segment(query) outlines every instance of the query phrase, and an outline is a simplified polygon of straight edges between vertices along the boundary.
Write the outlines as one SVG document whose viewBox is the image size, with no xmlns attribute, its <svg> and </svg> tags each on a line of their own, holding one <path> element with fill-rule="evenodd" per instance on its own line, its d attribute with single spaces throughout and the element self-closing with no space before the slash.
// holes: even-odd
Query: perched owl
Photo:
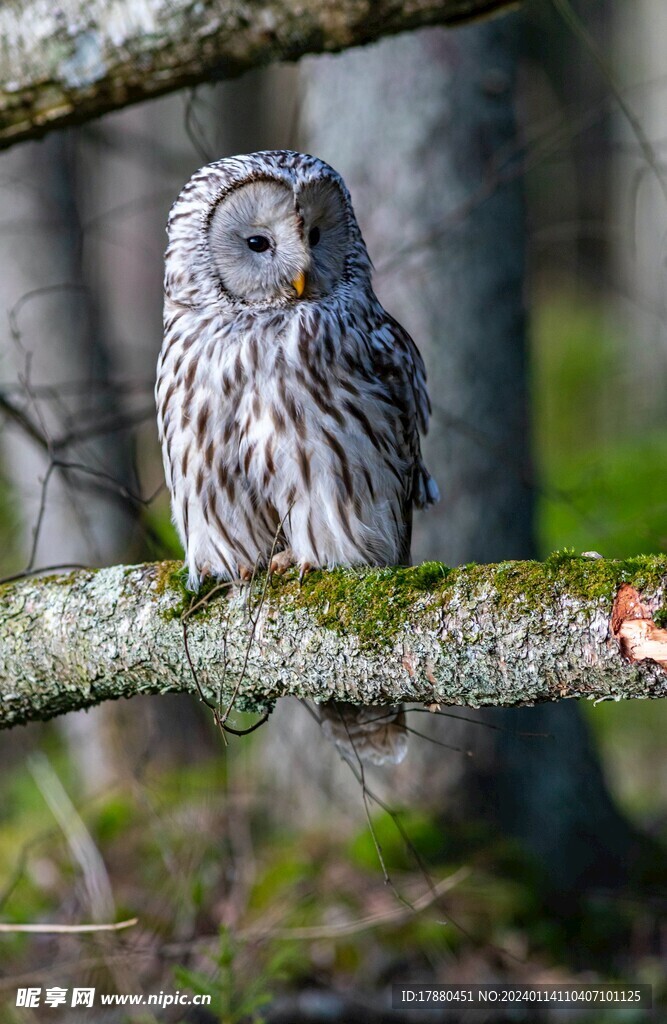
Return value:
<svg viewBox="0 0 667 1024">
<path fill-rule="evenodd" d="M 190 584 L 195 590 L 204 576 L 245 579 L 257 565 L 277 571 L 295 563 L 303 573 L 314 567 L 408 564 L 413 509 L 436 501 L 439 493 L 421 458 L 420 432 L 425 433 L 430 409 L 423 362 L 411 338 L 381 306 L 371 287 L 371 265 L 344 181 L 331 167 L 315 157 L 289 151 L 267 151 L 220 160 L 199 170 L 185 186 L 169 214 L 165 280 L 164 341 L 159 360 L 156 393 L 159 431 L 174 517 L 186 554 Z M 407 734 L 400 708 L 356 708 L 340 703 L 319 706 L 324 728 L 345 754 L 380 763 L 403 759 Z"/>
</svg>

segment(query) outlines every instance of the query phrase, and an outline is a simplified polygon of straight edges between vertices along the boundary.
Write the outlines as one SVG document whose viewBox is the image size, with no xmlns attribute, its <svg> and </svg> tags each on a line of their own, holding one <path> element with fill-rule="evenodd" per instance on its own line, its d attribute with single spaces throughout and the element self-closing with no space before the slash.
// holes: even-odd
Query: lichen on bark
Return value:
<svg viewBox="0 0 667 1024">
<path fill-rule="evenodd" d="M 294 572 L 271 580 L 259 575 L 251 586 L 219 586 L 213 581 L 196 596 L 188 592 L 179 562 L 85 571 L 21 581 L 0 588 L 0 728 L 51 716 L 110 699 L 179 690 L 199 694 L 192 672 L 205 693 L 225 707 L 236 691 L 239 707 L 266 707 L 285 693 L 320 701 L 335 697 L 363 704 L 381 704 L 400 700 L 463 705 L 514 705 L 579 696 L 601 699 L 667 695 L 667 671 L 656 662 L 627 660 L 610 625 L 615 596 L 623 583 L 637 589 L 645 612 L 658 621 L 666 613 L 667 557 L 653 556 L 617 561 L 581 558 L 565 552 L 539 562 L 510 562 L 449 568 L 433 562 L 411 568 L 343 569 L 309 574 L 301 585 Z"/>
<path fill-rule="evenodd" d="M 307 53 L 330 52 L 371 41 L 383 35 L 435 24 L 455 24 L 508 7 L 512 0 L 362 0 L 318 0 L 305 4 L 299 0 L 269 0 L 260 4 L 244 0 L 157 0 L 139 4 L 130 0 L 61 0 L 57 5 L 44 0 L 14 0 L 0 6 L 0 147 L 40 135 L 51 128 L 84 121 L 108 111 L 189 85 L 230 77 L 279 60 L 295 60 Z"/>
</svg>

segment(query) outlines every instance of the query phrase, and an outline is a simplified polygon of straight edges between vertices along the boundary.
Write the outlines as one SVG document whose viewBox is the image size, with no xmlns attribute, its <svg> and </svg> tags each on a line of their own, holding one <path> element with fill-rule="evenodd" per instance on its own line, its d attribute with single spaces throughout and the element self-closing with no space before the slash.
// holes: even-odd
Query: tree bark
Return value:
<svg viewBox="0 0 667 1024">
<path fill-rule="evenodd" d="M 227 78 L 278 60 L 295 60 L 307 53 L 338 50 L 389 34 L 431 24 L 454 24 L 510 6 L 512 0 L 322 0 L 305 4 L 298 0 L 270 0 L 259 5 L 247 2 L 231 4 L 230 0 L 155 0 L 151 4 L 120 0 L 112 4 L 104 0 L 64 0 L 55 6 L 43 0 L 14 0 L 0 9 L 0 147 L 40 135 L 51 128 L 76 123 L 140 100 L 216 78 Z"/>
<path fill-rule="evenodd" d="M 301 586 L 293 573 L 281 580 L 259 580 L 250 591 L 227 586 L 196 598 L 184 591 L 176 562 L 78 572 L 9 584 L 0 591 L 0 728 L 135 694 L 202 689 L 225 709 L 234 698 L 238 709 L 264 707 L 287 694 L 319 700 L 335 697 L 369 705 L 408 701 L 474 706 L 511 706 L 578 696 L 599 699 L 667 696 L 667 671 L 621 638 L 628 621 L 646 622 L 663 608 L 667 585 L 667 557 L 655 556 L 620 562 L 557 556 L 544 563 L 512 562 L 448 570 L 436 562 L 405 569 L 340 570 L 312 573 Z M 620 594 L 638 593 L 636 602 L 619 601 Z"/>
</svg>

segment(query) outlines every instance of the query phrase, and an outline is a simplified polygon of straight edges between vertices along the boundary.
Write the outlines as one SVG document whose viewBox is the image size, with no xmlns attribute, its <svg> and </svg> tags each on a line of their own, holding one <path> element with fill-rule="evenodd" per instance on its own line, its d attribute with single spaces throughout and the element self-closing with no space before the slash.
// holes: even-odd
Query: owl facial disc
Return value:
<svg viewBox="0 0 667 1024">
<path fill-rule="evenodd" d="M 208 243 L 215 270 L 226 293 L 247 303 L 283 303 L 299 299 L 314 299 L 329 294 L 342 278 L 349 241 L 344 199 L 337 184 L 329 180 L 312 181 L 298 189 L 279 179 L 267 177 L 254 180 L 231 189 L 217 204 L 208 223 Z"/>
</svg>

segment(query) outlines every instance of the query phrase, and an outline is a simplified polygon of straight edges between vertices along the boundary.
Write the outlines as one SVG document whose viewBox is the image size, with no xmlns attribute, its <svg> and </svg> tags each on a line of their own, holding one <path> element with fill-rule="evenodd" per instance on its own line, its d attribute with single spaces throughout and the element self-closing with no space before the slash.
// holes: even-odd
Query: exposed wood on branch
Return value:
<svg viewBox="0 0 667 1024">
<path fill-rule="evenodd" d="M 256 581 L 250 589 L 222 587 L 194 599 L 184 591 L 175 562 L 105 569 L 11 583 L 0 589 L 0 727 L 43 718 L 115 698 L 170 691 L 199 692 L 194 680 L 225 709 L 236 692 L 236 707 L 262 707 L 287 694 L 321 700 L 335 696 L 363 704 L 382 704 L 401 700 L 460 705 L 515 705 L 580 696 L 598 699 L 667 696 L 667 671 L 644 652 L 641 660 L 621 645 L 619 630 L 629 616 L 619 610 L 618 595 L 625 583 L 637 593 L 635 611 L 654 624 L 663 612 L 667 583 L 667 557 L 648 557 L 619 562 L 556 555 L 544 563 L 514 562 L 449 570 L 435 562 L 408 569 L 341 570 L 309 574 L 302 587 L 294 576 Z"/>
<path fill-rule="evenodd" d="M 9 0 L 0 7 L 0 147 L 40 135 L 51 128 L 84 121 L 109 111 L 186 86 L 236 76 L 244 71 L 280 60 L 294 60 L 308 53 L 335 51 L 376 39 L 383 35 L 433 24 L 455 24 L 511 6 L 510 0 L 235 0 L 59 0 Z"/>
<path fill-rule="evenodd" d="M 620 641 L 621 650 L 630 661 L 641 661 L 649 659 L 667 669 L 667 630 L 659 627 L 652 619 L 650 607 L 643 602 L 640 595 L 631 585 L 626 583 L 619 588 L 612 612 L 612 629 L 615 636 Z"/>
</svg>

